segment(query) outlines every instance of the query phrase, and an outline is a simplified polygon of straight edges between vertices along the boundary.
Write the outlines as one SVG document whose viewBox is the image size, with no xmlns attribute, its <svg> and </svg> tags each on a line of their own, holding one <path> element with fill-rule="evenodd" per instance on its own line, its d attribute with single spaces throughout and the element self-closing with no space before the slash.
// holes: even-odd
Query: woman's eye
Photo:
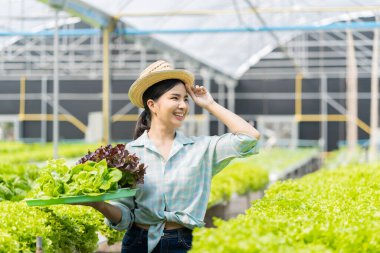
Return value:
<svg viewBox="0 0 380 253">
<path fill-rule="evenodd" d="M 179 99 L 176 97 L 172 97 L 172 99 L 177 100 Z"/>
</svg>

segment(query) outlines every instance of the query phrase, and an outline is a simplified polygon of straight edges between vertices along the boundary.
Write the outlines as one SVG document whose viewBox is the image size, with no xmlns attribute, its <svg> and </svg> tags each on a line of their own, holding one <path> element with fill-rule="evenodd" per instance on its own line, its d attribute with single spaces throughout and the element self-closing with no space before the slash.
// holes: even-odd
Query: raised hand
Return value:
<svg viewBox="0 0 380 253">
<path fill-rule="evenodd" d="M 239 116 L 233 112 L 227 109 L 215 102 L 208 90 L 202 86 L 196 85 L 190 89 L 190 88 L 186 87 L 187 92 L 192 98 L 197 105 L 205 109 L 228 127 L 229 131 L 233 133 L 240 133 L 248 135 L 258 139 L 260 138 L 260 133 L 250 124 L 244 119 Z"/>
<path fill-rule="evenodd" d="M 186 88 L 187 91 L 195 103 L 199 106 L 203 108 L 208 109 L 206 108 L 214 103 L 214 99 L 213 98 L 207 89 L 203 86 L 196 85 L 191 88 L 191 89 L 187 87 Z"/>
</svg>

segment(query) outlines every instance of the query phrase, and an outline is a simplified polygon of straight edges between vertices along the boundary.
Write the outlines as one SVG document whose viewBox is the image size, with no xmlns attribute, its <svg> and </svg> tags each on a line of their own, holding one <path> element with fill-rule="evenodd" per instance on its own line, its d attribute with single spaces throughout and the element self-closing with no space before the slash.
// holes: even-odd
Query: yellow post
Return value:
<svg viewBox="0 0 380 253">
<path fill-rule="evenodd" d="M 318 122 L 325 121 L 325 120 L 329 121 L 342 122 L 347 122 L 348 118 L 347 115 L 339 114 L 329 114 L 325 115 L 319 114 L 302 114 L 304 115 L 299 115 L 299 121 Z M 357 118 L 355 120 L 357 126 L 367 133 L 370 134 L 370 127 L 364 122 L 361 119 Z"/>
<path fill-rule="evenodd" d="M 299 120 L 302 114 L 302 85 L 303 77 L 302 73 L 298 72 L 296 75 L 295 82 L 295 115 L 297 120 Z"/>
<path fill-rule="evenodd" d="M 103 142 L 106 146 L 109 142 L 110 130 L 109 132 L 110 122 L 110 76 L 109 53 L 109 39 L 110 29 L 108 28 L 103 28 L 103 99 L 102 103 L 103 119 Z"/>
<path fill-rule="evenodd" d="M 23 75 L 20 79 L 20 97 L 19 114 L 19 120 L 22 121 L 24 120 L 25 116 L 25 100 L 26 82 L 26 77 L 24 76 Z"/>
<path fill-rule="evenodd" d="M 58 120 L 61 121 L 65 121 L 69 122 L 79 129 L 81 131 L 85 134 L 87 130 L 87 126 L 81 122 L 81 121 L 70 114 L 59 114 L 58 116 Z M 44 120 L 49 121 L 53 121 L 54 115 L 52 114 L 26 114 L 23 116 L 23 120 L 26 121 L 40 121 Z"/>
</svg>

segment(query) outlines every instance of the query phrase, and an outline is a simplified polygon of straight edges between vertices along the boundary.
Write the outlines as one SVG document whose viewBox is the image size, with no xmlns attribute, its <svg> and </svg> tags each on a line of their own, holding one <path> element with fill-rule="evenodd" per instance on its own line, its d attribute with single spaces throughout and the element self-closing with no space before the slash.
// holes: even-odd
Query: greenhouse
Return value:
<svg viewBox="0 0 380 253">
<path fill-rule="evenodd" d="M 322 1 L 234 0 L 230 1 L 62 0 L 3 0 L 0 12 L 0 225 L 0 252 L 137 252 L 137 245 L 142 240 L 141 252 L 165 252 L 166 234 L 178 233 L 178 244 L 183 252 L 380 252 L 380 137 L 379 130 L 380 2 L 345 0 Z M 146 235 L 127 246 L 133 231 Z M 168 87 L 162 94 L 156 87 Z M 139 127 L 146 129 L 137 135 Z"/>
</svg>

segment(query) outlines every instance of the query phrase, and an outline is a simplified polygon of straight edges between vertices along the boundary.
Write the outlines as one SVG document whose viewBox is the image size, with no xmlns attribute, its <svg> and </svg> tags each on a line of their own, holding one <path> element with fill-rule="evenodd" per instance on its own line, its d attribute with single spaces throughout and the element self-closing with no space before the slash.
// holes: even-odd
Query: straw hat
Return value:
<svg viewBox="0 0 380 253">
<path fill-rule="evenodd" d="M 182 81 L 185 85 L 191 87 L 194 83 L 194 75 L 188 71 L 180 69 L 173 69 L 171 65 L 165 61 L 160 60 L 153 63 L 143 70 L 139 77 L 132 85 L 129 90 L 128 95 L 132 103 L 136 106 L 142 108 L 144 107 L 142 98 L 143 94 L 148 88 L 157 83 L 164 80 L 171 79 L 178 79 Z"/>
</svg>

